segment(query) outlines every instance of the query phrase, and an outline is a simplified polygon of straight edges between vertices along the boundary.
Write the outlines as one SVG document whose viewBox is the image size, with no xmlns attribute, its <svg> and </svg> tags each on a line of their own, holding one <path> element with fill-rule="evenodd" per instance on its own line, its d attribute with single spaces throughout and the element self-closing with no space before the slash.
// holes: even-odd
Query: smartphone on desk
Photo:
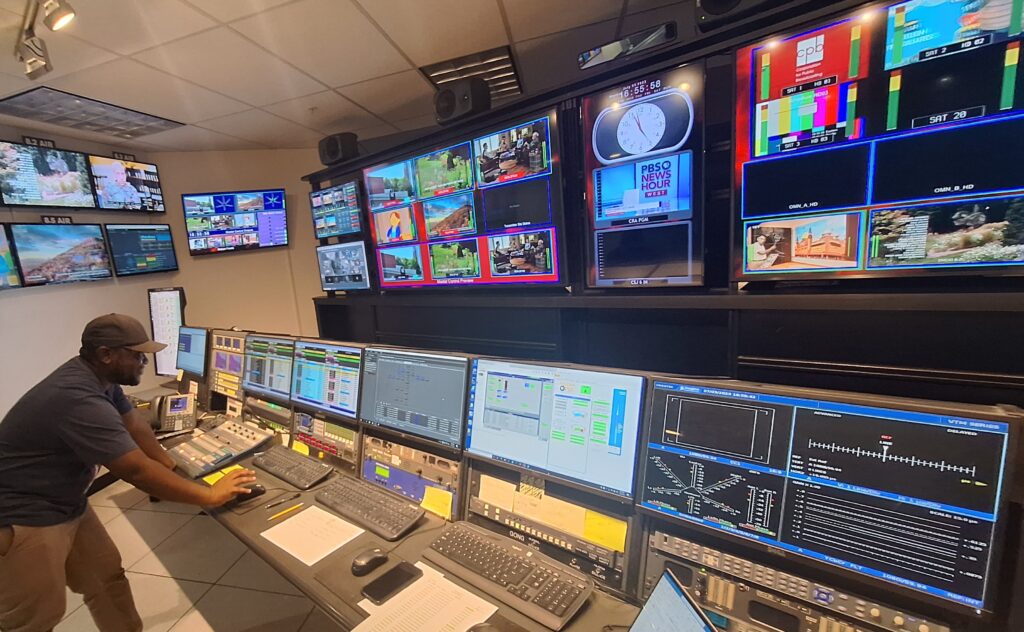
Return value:
<svg viewBox="0 0 1024 632">
<path fill-rule="evenodd" d="M 409 562 L 403 561 L 378 578 L 366 585 L 360 592 L 375 605 L 381 605 L 391 597 L 406 587 L 422 575 L 422 571 Z"/>
</svg>

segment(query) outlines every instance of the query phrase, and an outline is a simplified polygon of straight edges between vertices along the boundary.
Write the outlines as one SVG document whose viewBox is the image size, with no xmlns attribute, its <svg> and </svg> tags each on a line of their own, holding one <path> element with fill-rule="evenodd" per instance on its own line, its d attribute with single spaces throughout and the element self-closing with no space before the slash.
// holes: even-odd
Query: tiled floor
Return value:
<svg viewBox="0 0 1024 632">
<path fill-rule="evenodd" d="M 122 482 L 118 482 L 90 497 L 90 502 L 121 552 L 137 606 L 147 631 L 200 632 L 332 632 L 340 629 L 290 583 L 213 520 L 194 507 L 166 502 L 151 503 L 147 495 Z M 66 616 L 56 630 L 60 632 L 93 632 L 97 630 L 81 597 L 69 591 Z"/>
</svg>

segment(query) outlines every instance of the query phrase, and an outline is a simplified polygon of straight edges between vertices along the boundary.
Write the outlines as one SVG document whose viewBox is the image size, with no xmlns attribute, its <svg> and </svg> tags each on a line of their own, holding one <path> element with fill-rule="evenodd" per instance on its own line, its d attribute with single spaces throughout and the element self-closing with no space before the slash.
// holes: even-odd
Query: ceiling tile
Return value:
<svg viewBox="0 0 1024 632">
<path fill-rule="evenodd" d="M 396 126 L 403 131 L 411 131 L 431 128 L 440 129 L 440 127 L 436 121 L 435 114 L 429 114 L 396 122 Z"/>
<path fill-rule="evenodd" d="M 380 124 L 382 120 L 333 91 L 323 92 L 267 106 L 263 109 L 301 125 L 326 133 L 330 130 L 339 130 L 348 131 Z"/>
<path fill-rule="evenodd" d="M 35 87 L 23 77 L 12 76 L 4 74 L 0 74 L 0 97 L 5 97 Z"/>
<path fill-rule="evenodd" d="M 464 0 L 357 0 L 404 53 L 419 67 L 508 44 L 508 39 L 496 0 L 475 0 L 468 2 Z"/>
<path fill-rule="evenodd" d="M 191 4 L 220 20 L 226 22 L 259 12 L 285 3 L 290 0 L 186 0 Z"/>
<path fill-rule="evenodd" d="M 619 18 L 623 5 L 623 0 L 589 0 L 583 5 L 577 0 L 502 0 L 506 11 L 514 40 L 518 42 L 606 20 Z"/>
<path fill-rule="evenodd" d="M 307 95 L 323 90 L 323 86 L 226 27 L 216 29 L 197 34 L 141 53 L 135 56 L 139 61 L 250 104 L 259 106 Z"/>
<path fill-rule="evenodd" d="M 320 133 L 306 128 L 287 120 L 257 109 L 246 111 L 198 123 L 200 127 L 275 148 L 309 147 L 314 145 L 323 137 Z"/>
<path fill-rule="evenodd" d="M 303 0 L 232 23 L 232 27 L 291 63 L 332 87 L 345 85 L 409 69 L 410 65 L 350 0 Z"/>
<path fill-rule="evenodd" d="M 45 41 L 53 69 L 50 73 L 44 76 L 44 80 L 48 81 L 64 75 L 114 59 L 116 55 L 62 33 L 52 33 L 44 29 L 37 31 Z M 16 60 L 12 51 L 20 29 L 20 24 L 17 20 L 9 22 L 10 13 L 4 12 L 0 18 L 0 42 L 10 43 L 11 49 L 0 56 L 0 73 L 18 77 L 24 77 L 24 65 Z M 38 85 L 39 81 L 34 82 L 24 79 L 25 89 Z"/>
<path fill-rule="evenodd" d="M 168 149 L 180 151 L 220 150 L 243 149 L 255 149 L 264 148 L 262 145 L 193 126 L 189 125 L 145 137 L 144 142 L 156 146 Z"/>
<path fill-rule="evenodd" d="M 249 109 L 247 105 L 164 73 L 130 59 L 122 58 L 47 83 L 50 87 L 184 123 L 191 123 Z"/>
<path fill-rule="evenodd" d="M 359 141 L 382 137 L 397 133 L 401 130 L 393 125 L 387 124 L 382 124 L 358 130 L 356 132 Z"/>
<path fill-rule="evenodd" d="M 433 111 L 433 97 L 434 91 L 430 83 L 416 70 L 408 71 L 340 88 L 337 90 L 343 95 L 389 122 L 393 122 L 424 115 Z"/>
<path fill-rule="evenodd" d="M 617 21 L 612 20 L 597 24 L 575 29 L 570 32 L 562 33 L 515 44 L 518 69 L 524 86 L 524 92 L 535 94 L 579 80 L 588 74 L 593 74 L 596 70 L 580 71 L 576 58 L 580 52 L 609 41 L 615 37 Z"/>
<path fill-rule="evenodd" d="M 125 2 L 121 0 L 91 0 L 78 6 L 75 20 L 65 29 L 67 33 L 95 45 L 123 54 L 130 54 L 215 26 L 216 22 L 177 0 L 148 0 L 144 3 Z"/>
</svg>

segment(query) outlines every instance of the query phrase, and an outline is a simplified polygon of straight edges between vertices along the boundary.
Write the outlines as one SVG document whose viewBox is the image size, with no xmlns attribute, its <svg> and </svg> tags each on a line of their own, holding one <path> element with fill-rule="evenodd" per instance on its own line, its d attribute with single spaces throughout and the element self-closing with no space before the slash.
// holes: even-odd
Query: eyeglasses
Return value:
<svg viewBox="0 0 1024 632">
<path fill-rule="evenodd" d="M 120 347 L 119 349 L 127 352 L 135 357 L 136 361 L 143 362 L 148 362 L 147 354 L 145 352 L 137 351 L 131 349 L 127 347 Z"/>
</svg>

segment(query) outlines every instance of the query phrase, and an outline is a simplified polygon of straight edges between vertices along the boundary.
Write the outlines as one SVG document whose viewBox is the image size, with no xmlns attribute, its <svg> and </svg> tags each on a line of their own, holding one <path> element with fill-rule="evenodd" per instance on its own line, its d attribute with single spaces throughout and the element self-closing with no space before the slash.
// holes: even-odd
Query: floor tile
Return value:
<svg viewBox="0 0 1024 632">
<path fill-rule="evenodd" d="M 307 598 L 248 590 L 224 586 L 214 586 L 196 603 L 195 607 L 179 620 L 171 630 L 177 632 L 297 632 L 313 607 Z"/>
<path fill-rule="evenodd" d="M 90 496 L 89 499 L 90 504 L 97 506 L 115 507 L 122 509 L 128 509 L 142 500 L 149 495 L 124 481 L 116 481 L 116 482 Z"/>
<path fill-rule="evenodd" d="M 131 585 L 136 606 L 143 620 L 145 632 L 166 632 L 212 587 L 206 584 L 128 572 L 127 576 Z M 98 632 L 87 607 L 82 606 L 55 628 L 56 632 Z"/>
<path fill-rule="evenodd" d="M 217 583 L 221 585 L 301 596 L 304 594 L 252 551 L 247 551 Z"/>
<path fill-rule="evenodd" d="M 167 513 L 175 513 L 193 515 L 198 515 L 202 510 L 200 507 L 189 504 L 158 500 L 154 503 L 148 495 L 132 507 L 132 509 L 143 511 L 151 511 Z"/>
<path fill-rule="evenodd" d="M 191 517 L 186 515 L 129 510 L 104 525 L 120 552 L 124 567 L 129 568 L 145 556 L 154 548 L 189 521 Z"/>
<path fill-rule="evenodd" d="M 83 596 L 73 592 L 69 588 L 65 588 L 66 596 L 66 606 L 64 618 L 68 618 L 79 608 L 83 605 Z"/>
<path fill-rule="evenodd" d="M 340 632 L 346 629 L 341 626 L 325 614 L 318 608 L 315 607 L 301 628 L 299 632 Z"/>
<path fill-rule="evenodd" d="M 102 524 L 106 524 L 121 515 L 124 512 L 119 508 L 95 505 L 93 505 L 92 508 Z"/>
<path fill-rule="evenodd" d="M 153 515 L 186 519 L 190 521 L 130 567 L 131 571 L 182 579 L 215 583 L 239 560 L 246 551 L 245 545 L 208 515 L 191 517 L 178 514 L 164 514 L 153 512 L 139 512 Z"/>
</svg>

